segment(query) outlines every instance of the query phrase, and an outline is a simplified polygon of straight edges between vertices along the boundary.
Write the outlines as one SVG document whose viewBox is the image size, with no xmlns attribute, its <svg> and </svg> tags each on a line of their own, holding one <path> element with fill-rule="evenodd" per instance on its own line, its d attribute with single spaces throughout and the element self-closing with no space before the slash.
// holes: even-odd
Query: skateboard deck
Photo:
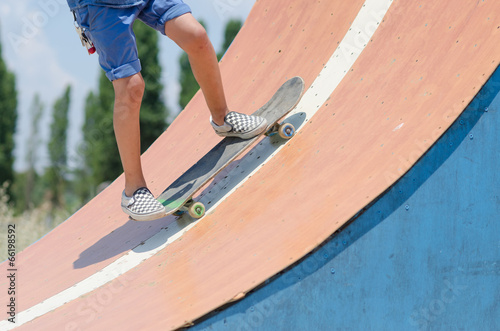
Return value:
<svg viewBox="0 0 500 331">
<path fill-rule="evenodd" d="M 187 211 L 193 218 L 199 218 L 203 216 L 205 212 L 205 207 L 199 202 L 193 201 L 192 196 L 202 187 L 256 141 L 260 136 L 245 140 L 234 137 L 226 137 L 221 141 L 195 164 L 182 175 L 159 195 L 158 200 L 165 206 L 167 215 L 176 213 L 176 216 Z M 291 124 L 278 125 L 278 121 L 291 111 L 296 105 L 301 98 L 304 87 L 304 80 L 300 77 L 295 77 L 290 79 L 283 84 L 266 104 L 252 114 L 261 116 L 267 119 L 268 125 L 267 129 L 264 133 L 272 135 L 278 133 L 285 139 L 292 137 L 295 130 Z"/>
</svg>

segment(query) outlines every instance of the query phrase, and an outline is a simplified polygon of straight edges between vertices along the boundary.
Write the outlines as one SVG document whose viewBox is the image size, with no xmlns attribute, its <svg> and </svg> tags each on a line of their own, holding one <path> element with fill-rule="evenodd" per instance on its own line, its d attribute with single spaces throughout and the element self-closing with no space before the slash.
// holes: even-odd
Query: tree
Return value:
<svg viewBox="0 0 500 331">
<path fill-rule="evenodd" d="M 41 102 L 39 94 L 35 94 L 30 109 L 30 115 L 31 121 L 29 137 L 27 143 L 26 141 L 28 147 L 26 157 L 26 161 L 28 164 L 28 169 L 26 173 L 26 182 L 24 186 L 23 211 L 35 205 L 34 196 L 35 183 L 37 178 L 36 167 L 36 159 L 39 141 L 40 139 L 39 123 L 45 106 Z"/>
<path fill-rule="evenodd" d="M 85 121 L 83 127 L 83 141 L 82 145 L 79 149 L 79 155 L 83 160 L 84 168 L 80 175 L 84 175 L 82 182 L 85 184 L 81 191 L 84 200 L 95 194 L 97 186 L 104 182 L 112 180 L 118 176 L 121 172 L 121 166 L 118 149 L 116 143 L 113 130 L 113 114 L 114 92 L 112 84 L 102 71 L 99 81 L 98 93 L 90 92 L 87 97 L 85 103 Z"/>
<path fill-rule="evenodd" d="M 25 160 L 28 166 L 27 170 L 21 172 L 17 171 L 14 175 L 14 179 L 12 187 L 12 193 L 15 203 L 16 212 L 19 213 L 37 206 L 41 202 L 43 195 L 43 189 L 39 183 L 39 176 L 36 170 L 37 156 L 41 141 L 40 132 L 40 120 L 44 110 L 44 106 L 41 101 L 39 94 L 35 94 L 29 109 L 30 122 L 29 133 L 26 137 L 25 143 L 27 147 L 25 156 Z"/>
<path fill-rule="evenodd" d="M 221 59 L 229 47 L 240 30 L 242 26 L 242 24 L 241 20 L 231 19 L 233 20 L 228 21 L 225 28 L 224 39 L 223 45 L 221 50 L 217 55 L 219 60 Z"/>
<path fill-rule="evenodd" d="M 16 126 L 17 114 L 17 95 L 15 77 L 13 73 L 8 70 L 2 56 L 2 49 L 0 44 L 0 185 L 7 181 L 12 182 L 14 174 L 13 169 L 13 164 L 14 160 L 13 156 L 14 142 L 14 135 Z M 10 190 L 7 190 L 7 194 L 10 194 Z"/>
<path fill-rule="evenodd" d="M 142 153 L 150 146 L 167 127 L 166 119 L 168 115 L 168 110 L 162 98 L 162 94 L 164 87 L 161 81 L 162 68 L 159 61 L 158 32 L 152 29 L 139 20 L 134 23 L 134 30 L 136 37 L 139 57 L 142 65 L 142 75 L 145 82 L 145 90 L 140 115 L 141 143 Z"/>
<path fill-rule="evenodd" d="M 50 128 L 50 138 L 48 146 L 49 153 L 50 165 L 46 172 L 47 181 L 51 195 L 51 200 L 53 207 L 61 207 L 63 204 L 63 198 L 65 187 L 65 175 L 67 171 L 67 143 L 68 117 L 70 102 L 71 86 L 67 86 L 63 94 L 55 103 L 53 109 L 53 119 Z"/>
</svg>

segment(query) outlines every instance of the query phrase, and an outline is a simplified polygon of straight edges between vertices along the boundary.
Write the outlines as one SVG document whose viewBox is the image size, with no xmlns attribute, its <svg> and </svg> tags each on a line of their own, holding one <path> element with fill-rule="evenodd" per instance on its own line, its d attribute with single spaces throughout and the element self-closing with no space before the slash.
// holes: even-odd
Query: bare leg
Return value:
<svg viewBox="0 0 500 331">
<path fill-rule="evenodd" d="M 141 152 L 140 147 L 140 135 L 139 116 L 142 99 L 144 92 L 144 81 L 140 73 L 126 78 L 115 80 L 113 82 L 115 93 L 115 101 L 113 118 L 114 130 L 125 175 L 125 194 L 130 197 L 138 188 L 147 186 L 143 175 L 140 157 Z"/>
<path fill-rule="evenodd" d="M 221 76 L 215 51 L 203 27 L 192 15 L 188 13 L 171 20 L 165 24 L 165 34 L 182 48 L 187 53 L 191 66 L 194 75 L 203 92 L 204 96 L 211 113 L 213 121 L 218 125 L 224 124 L 224 117 L 229 112 L 225 98 Z"/>
</svg>

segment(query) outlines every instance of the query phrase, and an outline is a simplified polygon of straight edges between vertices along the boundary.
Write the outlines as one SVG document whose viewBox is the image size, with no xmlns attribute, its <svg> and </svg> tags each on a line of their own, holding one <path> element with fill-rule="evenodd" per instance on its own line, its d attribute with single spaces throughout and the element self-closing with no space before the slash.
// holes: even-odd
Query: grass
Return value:
<svg viewBox="0 0 500 331">
<path fill-rule="evenodd" d="M 14 206 L 8 202 L 9 198 L 6 192 L 7 184 L 4 184 L 0 189 L 0 261 L 6 260 L 8 256 L 8 239 L 7 235 L 9 225 L 15 225 L 15 230 L 16 240 L 15 238 L 16 253 L 20 252 L 46 234 L 69 217 L 70 213 L 65 210 L 54 210 L 49 202 L 42 203 L 39 207 L 28 210 L 17 216 L 14 212 Z"/>
</svg>

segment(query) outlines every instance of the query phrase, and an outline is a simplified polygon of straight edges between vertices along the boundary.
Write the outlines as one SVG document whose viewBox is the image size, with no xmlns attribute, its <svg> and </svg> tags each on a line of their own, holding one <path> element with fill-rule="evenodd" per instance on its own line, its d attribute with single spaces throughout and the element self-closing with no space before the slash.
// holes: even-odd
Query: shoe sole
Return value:
<svg viewBox="0 0 500 331">
<path fill-rule="evenodd" d="M 151 213 L 145 214 L 136 214 L 130 211 L 124 207 L 122 205 L 121 209 L 122 207 L 123 212 L 127 214 L 132 220 L 137 221 L 151 221 L 159 219 L 167 215 L 165 211 L 159 211 Z"/>
<path fill-rule="evenodd" d="M 250 139 L 255 137 L 265 132 L 267 128 L 267 121 L 263 121 L 263 123 L 259 126 L 253 130 L 245 133 L 233 133 L 229 132 L 225 133 L 219 133 L 217 132 L 218 135 L 222 137 L 235 137 L 243 139 Z"/>
</svg>

